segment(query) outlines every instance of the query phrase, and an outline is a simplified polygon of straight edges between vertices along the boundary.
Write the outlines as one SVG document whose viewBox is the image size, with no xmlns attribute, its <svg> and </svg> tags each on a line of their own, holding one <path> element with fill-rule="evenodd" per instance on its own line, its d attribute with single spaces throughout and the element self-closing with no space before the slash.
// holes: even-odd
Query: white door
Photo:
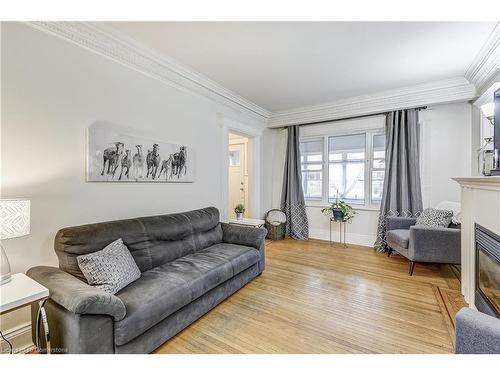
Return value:
<svg viewBox="0 0 500 375">
<path fill-rule="evenodd" d="M 245 144 L 231 144 L 229 147 L 229 217 L 232 218 L 236 217 L 234 210 L 235 206 L 242 203 L 248 209 L 246 206 L 247 187 Z M 246 217 L 247 212 L 243 215 Z"/>
</svg>

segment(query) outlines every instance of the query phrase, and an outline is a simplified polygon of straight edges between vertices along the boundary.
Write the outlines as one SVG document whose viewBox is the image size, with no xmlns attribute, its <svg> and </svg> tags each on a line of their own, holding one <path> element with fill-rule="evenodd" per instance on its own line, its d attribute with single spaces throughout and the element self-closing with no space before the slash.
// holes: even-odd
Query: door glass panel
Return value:
<svg viewBox="0 0 500 375">
<path fill-rule="evenodd" d="M 229 151 L 229 166 L 238 167 L 240 166 L 240 150 L 232 150 L 234 151 Z"/>
</svg>

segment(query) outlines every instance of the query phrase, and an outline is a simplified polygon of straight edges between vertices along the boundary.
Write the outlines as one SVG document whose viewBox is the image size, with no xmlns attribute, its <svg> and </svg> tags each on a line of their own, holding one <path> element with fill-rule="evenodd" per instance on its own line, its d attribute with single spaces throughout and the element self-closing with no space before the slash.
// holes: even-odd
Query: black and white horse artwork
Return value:
<svg viewBox="0 0 500 375">
<path fill-rule="evenodd" d="M 123 133 L 121 128 L 104 122 L 97 122 L 88 128 L 87 181 L 112 182 L 156 182 L 160 183 L 171 182 L 193 182 L 195 168 L 193 162 L 195 155 L 187 145 L 164 142 L 154 138 L 149 138 Z M 132 133 L 137 131 L 131 129 Z"/>
<path fill-rule="evenodd" d="M 179 152 L 173 154 L 172 168 L 173 172 L 172 173 L 179 179 L 184 172 L 184 175 L 188 174 L 187 173 L 187 167 L 186 163 L 187 155 L 186 148 L 185 146 L 181 146 Z"/>
<path fill-rule="evenodd" d="M 144 174 L 144 154 L 142 149 L 142 145 L 136 145 L 137 153 L 133 156 L 132 163 L 133 177 L 136 179 L 143 178 Z"/>
<path fill-rule="evenodd" d="M 101 175 L 102 176 L 104 175 L 107 163 L 107 169 L 106 173 L 114 177 L 114 175 L 118 166 L 121 156 L 123 152 L 124 143 L 120 142 L 115 142 L 115 147 L 113 148 L 111 147 L 104 150 L 103 155 L 103 161 Z"/>
<path fill-rule="evenodd" d="M 160 163 L 160 159 L 159 148 L 158 144 L 154 144 L 153 146 L 153 150 L 152 151 L 148 150 L 148 153 L 146 158 L 147 172 L 146 178 L 149 178 L 150 174 L 151 174 L 152 179 L 155 179 L 158 169 Z"/>
<path fill-rule="evenodd" d="M 160 171 L 158 175 L 158 178 L 160 178 L 163 172 L 165 175 L 165 180 L 168 180 L 172 178 L 172 164 L 173 158 L 172 154 L 171 154 L 168 159 L 162 161 Z"/>
<path fill-rule="evenodd" d="M 125 154 L 122 159 L 121 162 L 121 169 L 120 173 L 119 180 L 122 180 L 122 176 L 125 169 L 125 176 L 128 180 L 129 178 L 129 174 L 132 162 L 131 159 L 130 155 L 130 151 L 128 148 L 126 151 L 125 149 Z"/>
</svg>

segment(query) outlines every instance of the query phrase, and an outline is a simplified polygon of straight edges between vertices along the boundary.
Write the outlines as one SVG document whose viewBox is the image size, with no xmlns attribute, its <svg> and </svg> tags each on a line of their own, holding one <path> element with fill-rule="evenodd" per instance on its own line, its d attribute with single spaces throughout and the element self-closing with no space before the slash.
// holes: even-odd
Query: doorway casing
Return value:
<svg viewBox="0 0 500 375">
<path fill-rule="evenodd" d="M 219 124 L 221 131 L 222 146 L 221 149 L 222 154 L 221 173 L 221 207 L 219 207 L 222 221 L 227 221 L 229 217 L 228 207 L 229 203 L 229 133 L 236 133 L 248 138 L 249 159 L 248 157 L 249 180 L 248 193 L 249 199 L 248 216 L 254 218 L 261 218 L 260 205 L 260 145 L 262 130 L 251 127 L 222 114 L 218 114 Z"/>
</svg>

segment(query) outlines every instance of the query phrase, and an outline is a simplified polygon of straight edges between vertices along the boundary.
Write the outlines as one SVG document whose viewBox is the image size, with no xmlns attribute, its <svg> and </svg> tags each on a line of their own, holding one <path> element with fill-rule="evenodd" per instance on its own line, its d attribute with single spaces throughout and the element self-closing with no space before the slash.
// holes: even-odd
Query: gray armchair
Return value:
<svg viewBox="0 0 500 375">
<path fill-rule="evenodd" d="M 387 224 L 386 241 L 389 248 L 388 255 L 389 257 L 393 250 L 410 260 L 408 273 L 412 276 L 416 262 L 434 263 L 461 264 L 461 244 L 460 229 L 457 227 L 449 227 L 447 228 L 416 225 L 416 218 L 400 217 L 387 217 Z"/>
<path fill-rule="evenodd" d="M 500 319 L 493 317 L 469 308 L 462 308 L 456 316 L 456 337 L 455 354 L 500 354 Z"/>
</svg>

